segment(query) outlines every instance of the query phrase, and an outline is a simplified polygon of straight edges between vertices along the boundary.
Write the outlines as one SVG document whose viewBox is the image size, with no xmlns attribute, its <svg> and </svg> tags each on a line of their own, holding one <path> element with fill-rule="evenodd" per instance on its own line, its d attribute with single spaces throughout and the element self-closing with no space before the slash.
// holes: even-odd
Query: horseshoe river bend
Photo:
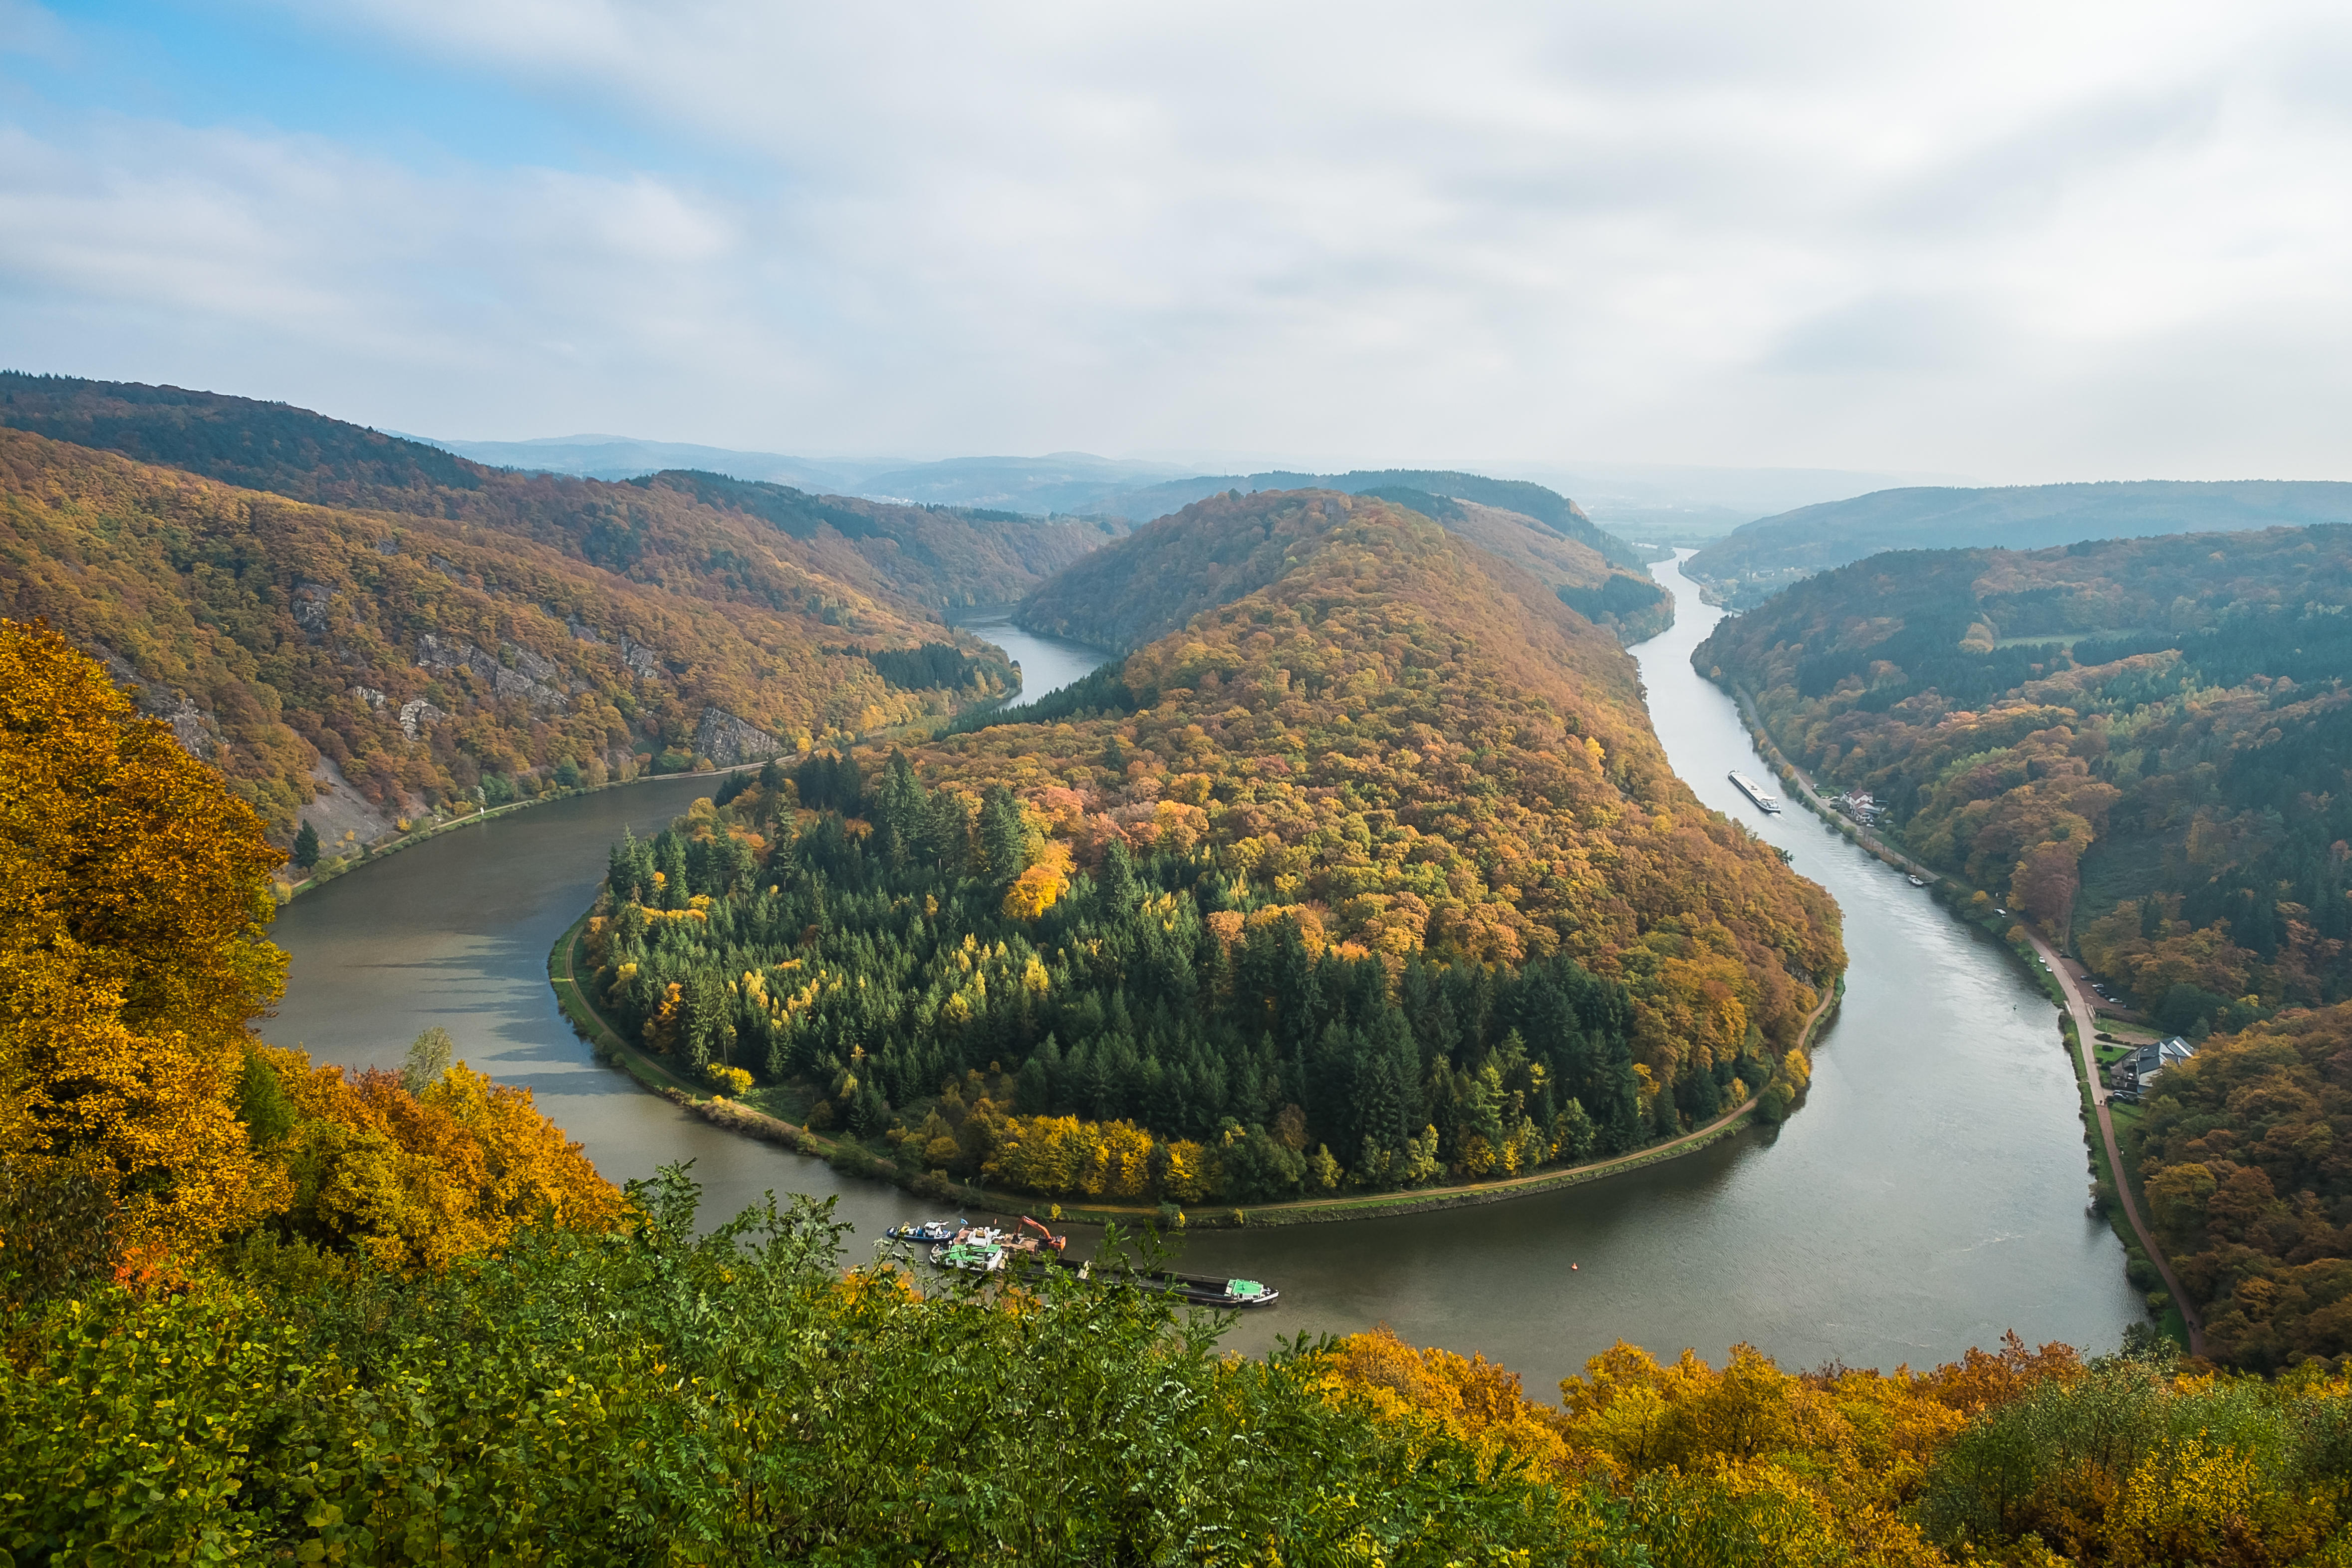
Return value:
<svg viewBox="0 0 2352 1568">
<path fill-rule="evenodd" d="M 2085 1208 L 2088 1179 L 2076 1089 L 2049 1003 L 2005 952 L 1808 814 L 1763 816 L 1726 780 L 1732 767 L 1769 778 L 1727 698 L 1692 671 L 1687 656 L 1719 617 L 1671 563 L 1654 569 L 1678 601 L 1675 626 L 1636 649 L 1656 729 L 1675 766 L 1709 805 L 1742 819 L 1838 900 L 1851 963 L 1843 1005 L 1818 1041 L 1809 1098 L 1781 1128 L 1754 1128 L 1682 1157 L 1580 1186 L 1481 1207 L 1278 1229 L 1202 1232 L 1188 1239 L 1184 1267 L 1266 1279 L 1282 1300 L 1234 1329 L 1228 1347 L 1254 1352 L 1297 1331 L 1346 1332 L 1385 1321 L 1405 1339 L 1501 1361 L 1538 1397 L 1621 1337 L 1667 1358 L 1689 1345 L 1713 1361 L 1744 1340 L 1790 1367 L 1939 1363 L 2005 1332 L 2110 1351 L 2139 1311 L 2115 1235 Z M 540 1104 L 615 1182 L 691 1158 L 709 1219 L 730 1214 L 766 1189 L 837 1194 L 858 1256 L 922 1199 L 710 1126 L 594 1061 L 558 1010 L 545 977 L 548 949 L 587 903 L 622 827 L 655 831 L 711 784 L 686 777 L 578 796 L 445 835 L 310 892 L 279 913 L 274 933 L 292 959 L 287 995 L 265 1034 L 337 1063 L 394 1065 L 420 1029 L 443 1025 L 475 1068 L 532 1089 Z M 1022 660 L 1032 697 L 1078 678 L 1102 656 L 993 623 L 971 626 Z"/>
</svg>

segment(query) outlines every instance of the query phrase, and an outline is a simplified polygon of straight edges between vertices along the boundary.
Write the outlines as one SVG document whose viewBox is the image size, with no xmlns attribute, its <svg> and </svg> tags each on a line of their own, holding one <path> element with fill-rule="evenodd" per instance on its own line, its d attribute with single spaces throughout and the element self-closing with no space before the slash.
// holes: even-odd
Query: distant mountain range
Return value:
<svg viewBox="0 0 2352 1568">
<path fill-rule="evenodd" d="M 930 461 L 825 459 L 609 436 L 583 435 L 512 442 L 452 440 L 408 437 L 483 464 L 535 472 L 624 481 L 667 470 L 687 469 L 895 503 L 987 509 L 1034 515 L 1098 517 L 1145 522 L 1223 491 L 1327 488 L 1360 494 L 1396 486 L 1517 512 L 1631 570 L 1640 571 L 1653 556 L 1595 524 L 1582 508 L 1549 486 L 1455 470 L 1406 469 L 1356 470 L 1337 474 L 1288 470 L 1204 474 L 1178 466 L 1062 451 L 1037 457 L 981 456 Z M 1749 474 L 1744 490 L 1784 495 L 1792 481 L 1800 493 L 1818 493 L 1826 476 L 1781 476 L 1778 488 Z M 1721 528 L 1738 512 L 1718 508 L 1706 514 Z"/>
<path fill-rule="evenodd" d="M 2276 526 L 2352 521 L 2352 482 L 2246 480 L 2212 482 L 2136 481 L 1973 489 L 1927 487 L 1882 490 L 1846 500 L 1812 505 L 1749 523 L 1696 553 L 1683 568 L 1725 606 L 1745 610 L 1805 577 L 1886 551 L 1960 548 L 2033 549 L 2092 540 L 2142 538 L 2195 531 L 2236 531 Z"/>
<path fill-rule="evenodd" d="M 491 467 L 622 481 L 665 470 L 694 469 L 741 479 L 782 483 L 810 490 L 907 503 L 988 508 L 1034 514 L 1124 515 L 1123 508 L 1106 501 L 1192 472 L 1183 466 L 1106 458 L 1081 452 L 1056 452 L 1039 457 L 982 456 L 939 460 L 819 458 L 614 436 L 583 435 L 520 441 L 479 441 L 407 437 Z"/>
<path fill-rule="evenodd" d="M 404 432 L 385 432 L 456 454 L 488 467 L 606 480 L 625 480 L 670 469 L 696 469 L 723 474 L 735 479 L 782 483 L 803 489 L 845 493 L 855 492 L 861 466 L 831 463 L 773 453 L 749 451 L 688 443 L 654 441 L 625 437 L 590 434 L 516 441 L 447 440 Z"/>
</svg>

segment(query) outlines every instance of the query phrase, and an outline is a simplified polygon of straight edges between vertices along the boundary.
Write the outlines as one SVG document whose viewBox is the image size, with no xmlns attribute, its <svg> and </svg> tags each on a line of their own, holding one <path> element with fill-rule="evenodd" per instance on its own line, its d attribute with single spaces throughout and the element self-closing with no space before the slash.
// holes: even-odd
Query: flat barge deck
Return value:
<svg viewBox="0 0 2352 1568">
<path fill-rule="evenodd" d="M 1733 769 L 1727 774 L 1730 781 L 1762 811 L 1769 815 L 1779 815 L 1781 809 L 1780 799 L 1742 772 Z"/>
</svg>

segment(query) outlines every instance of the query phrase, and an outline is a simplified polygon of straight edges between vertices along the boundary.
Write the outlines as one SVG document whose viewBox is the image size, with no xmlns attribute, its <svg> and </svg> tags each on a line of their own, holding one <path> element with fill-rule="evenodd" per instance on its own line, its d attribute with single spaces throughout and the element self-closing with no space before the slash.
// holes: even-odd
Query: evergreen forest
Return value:
<svg viewBox="0 0 2352 1568">
<path fill-rule="evenodd" d="M 1627 989 L 1560 954 L 1499 967 L 1344 953 L 1307 908 L 1258 894 L 1202 849 L 1134 856 L 1114 840 L 1095 874 L 1075 869 L 1001 784 L 972 808 L 955 791 L 926 789 L 899 752 L 867 791 L 849 758 L 814 757 L 788 779 L 782 769 L 650 840 L 616 846 L 590 942 L 609 1015 L 698 1079 L 715 1064 L 810 1089 L 813 1125 L 898 1144 L 910 1165 L 1058 1195 L 1257 1203 L 1349 1187 L 1378 1190 L 1494 1175 L 1631 1151 L 1712 1121 L 1758 1090 L 1777 1117 L 1803 1081 L 1802 1058 L 1778 1060 L 1760 1035 L 1661 1084 L 1634 1060 L 1634 1011 Z M 1054 1118 L 1142 1130 L 1126 1142 L 1095 1129 L 1055 1138 Z M 776 810 L 793 799 L 824 802 L 821 811 Z M 763 863 L 750 844 L 774 836 Z"/>
</svg>

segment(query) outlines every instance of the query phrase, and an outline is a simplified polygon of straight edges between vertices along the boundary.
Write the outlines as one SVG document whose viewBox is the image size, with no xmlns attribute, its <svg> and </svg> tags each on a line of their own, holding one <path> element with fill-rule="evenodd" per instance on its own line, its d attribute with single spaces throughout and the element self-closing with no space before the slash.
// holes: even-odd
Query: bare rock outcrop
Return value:
<svg viewBox="0 0 2352 1568">
<path fill-rule="evenodd" d="M 162 719 L 171 727 L 176 739 L 184 749 L 200 760 L 213 760 L 221 742 L 204 714 L 187 696 L 142 676 L 129 661 L 102 644 L 92 643 L 91 648 L 119 685 L 126 689 L 142 716 Z"/>
<path fill-rule="evenodd" d="M 725 766 L 772 757 L 782 750 L 782 743 L 773 736 L 735 716 L 714 707 L 707 707 L 699 718 L 694 742 L 696 754 Z"/>
<path fill-rule="evenodd" d="M 551 678 L 562 675 L 561 667 L 529 650 L 509 647 L 508 651 L 527 666 L 518 669 L 469 642 L 428 633 L 419 635 L 417 666 L 442 674 L 463 669 L 489 683 L 496 698 L 520 698 L 535 705 L 562 706 L 570 700 L 567 693 L 534 678 L 529 669 L 541 669 Z"/>
<path fill-rule="evenodd" d="M 329 607 L 332 591 L 327 585 L 312 582 L 297 583 L 292 594 L 291 614 L 299 628 L 313 637 L 324 637 L 328 628 Z"/>
<path fill-rule="evenodd" d="M 415 699 L 404 703 L 399 711 L 399 722 L 405 739 L 413 742 L 419 739 L 422 727 L 448 717 L 446 712 L 424 699 Z"/>
</svg>

